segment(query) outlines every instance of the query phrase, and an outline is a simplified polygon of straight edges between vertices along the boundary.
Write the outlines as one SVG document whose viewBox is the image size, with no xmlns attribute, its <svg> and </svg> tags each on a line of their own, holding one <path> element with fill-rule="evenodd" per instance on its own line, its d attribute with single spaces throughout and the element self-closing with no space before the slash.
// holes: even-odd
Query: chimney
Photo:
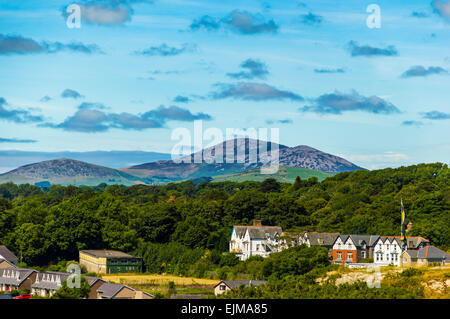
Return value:
<svg viewBox="0 0 450 319">
<path fill-rule="evenodd" d="M 260 220 L 254 220 L 253 222 L 253 226 L 260 227 L 262 226 L 262 221 Z"/>
</svg>

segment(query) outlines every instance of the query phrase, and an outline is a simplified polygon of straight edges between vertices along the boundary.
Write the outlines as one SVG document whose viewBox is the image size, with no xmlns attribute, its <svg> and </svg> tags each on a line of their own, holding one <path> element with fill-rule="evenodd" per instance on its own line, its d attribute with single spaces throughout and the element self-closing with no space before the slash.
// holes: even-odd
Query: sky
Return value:
<svg viewBox="0 0 450 319">
<path fill-rule="evenodd" d="M 0 2 L 0 149 L 45 152 L 131 150 L 169 153 L 177 142 L 171 136 L 176 128 L 185 128 L 193 132 L 194 121 L 202 121 L 203 128 L 217 128 L 225 133 L 227 128 L 279 128 L 279 142 L 287 146 L 306 145 L 343 157 L 362 167 L 372 169 L 433 162 L 450 162 L 450 2 L 446 0 L 348 0 L 344 1 L 230 0 L 120 0 L 58 1 L 5 0 Z M 70 9 L 75 4 L 80 13 L 80 26 L 69 28 L 77 22 Z M 373 18 L 379 8 L 380 25 Z"/>
</svg>

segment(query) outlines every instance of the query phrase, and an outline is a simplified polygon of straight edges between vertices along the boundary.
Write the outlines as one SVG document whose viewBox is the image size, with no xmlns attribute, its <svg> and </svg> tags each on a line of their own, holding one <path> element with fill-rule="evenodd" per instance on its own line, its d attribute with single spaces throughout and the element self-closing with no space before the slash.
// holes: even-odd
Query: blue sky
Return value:
<svg viewBox="0 0 450 319">
<path fill-rule="evenodd" d="M 448 163 L 450 156 L 450 3 L 445 0 L 404 0 L 340 1 L 275 1 L 125 0 L 55 1 L 0 1 L 0 150 L 55 151 L 134 150 L 169 152 L 176 142 L 171 140 L 172 129 L 179 127 L 193 128 L 193 120 L 203 120 L 203 128 L 216 127 L 225 132 L 225 128 L 279 127 L 281 145 L 308 145 L 329 153 L 342 156 L 356 164 L 370 169 L 439 161 Z M 75 3 L 81 7 L 81 28 L 67 28 L 65 7 Z M 374 3 L 381 8 L 381 28 L 368 29 L 366 7 Z"/>
</svg>

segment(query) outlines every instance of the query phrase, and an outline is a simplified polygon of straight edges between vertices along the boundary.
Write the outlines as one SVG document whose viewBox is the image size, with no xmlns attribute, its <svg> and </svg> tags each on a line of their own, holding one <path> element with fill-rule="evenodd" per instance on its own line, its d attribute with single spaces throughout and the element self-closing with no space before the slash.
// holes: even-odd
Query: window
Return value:
<svg viewBox="0 0 450 319">
<path fill-rule="evenodd" d="M 335 258 L 340 259 L 342 258 L 342 252 L 337 252 L 337 257 Z"/>
<path fill-rule="evenodd" d="M 347 259 L 352 260 L 353 258 L 353 252 L 348 252 L 347 255 Z"/>
<path fill-rule="evenodd" d="M 366 258 L 366 252 L 365 251 L 361 251 L 361 258 Z"/>
<path fill-rule="evenodd" d="M 219 289 L 222 291 L 226 290 L 226 286 L 224 285 L 220 285 Z"/>
</svg>

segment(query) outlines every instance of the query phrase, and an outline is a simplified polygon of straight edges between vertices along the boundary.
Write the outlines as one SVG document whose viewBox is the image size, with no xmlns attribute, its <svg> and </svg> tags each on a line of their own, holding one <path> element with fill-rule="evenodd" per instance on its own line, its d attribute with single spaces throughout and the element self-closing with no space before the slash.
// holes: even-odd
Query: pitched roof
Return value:
<svg viewBox="0 0 450 319">
<path fill-rule="evenodd" d="M 245 236 L 247 230 L 251 239 L 265 239 L 268 237 L 273 239 L 276 235 L 281 236 L 282 234 L 282 228 L 279 226 L 247 226 L 235 225 L 237 226 L 233 226 L 237 236 L 241 238 Z"/>
<path fill-rule="evenodd" d="M 328 246 L 332 246 L 339 235 L 339 233 L 327 233 L 313 232 L 309 232 L 305 234 L 309 240 L 310 245 L 315 246 L 313 245 Z"/>
<path fill-rule="evenodd" d="M 101 293 L 102 297 L 108 298 L 112 298 L 118 294 L 122 289 L 127 288 L 131 290 L 135 291 L 133 288 L 120 284 L 105 282 L 104 284 L 99 287 L 97 291 Z"/>
<path fill-rule="evenodd" d="M 407 248 L 410 249 L 418 249 L 420 244 L 424 243 L 425 244 L 429 244 L 429 240 L 422 237 L 417 236 L 413 236 L 411 237 L 407 237 Z M 400 236 L 380 236 L 384 243 L 387 239 L 391 244 L 394 240 L 400 245 L 398 246 L 402 246 L 402 242 L 400 240 Z"/>
<path fill-rule="evenodd" d="M 252 286 L 256 286 L 266 284 L 267 281 L 259 280 L 224 280 L 220 282 L 214 287 L 216 287 L 222 283 L 226 284 L 229 288 L 233 289 L 243 285 L 246 287 Z"/>
<path fill-rule="evenodd" d="M 36 270 L 20 268 L 7 268 L 3 269 L 0 269 L 0 284 L 13 285 L 19 286 L 17 285 L 19 285 L 30 276 L 33 272 L 37 272 Z"/>
<path fill-rule="evenodd" d="M 417 257 L 419 258 L 432 259 L 441 259 L 441 258 L 447 261 L 450 261 L 450 255 L 444 251 L 441 250 L 433 246 L 429 245 L 422 248 L 417 251 Z"/>
<path fill-rule="evenodd" d="M 5 259 L 5 260 L 17 262 L 18 260 L 17 256 L 13 253 L 4 245 L 0 245 L 0 259 Z"/>
<path fill-rule="evenodd" d="M 379 235 L 350 235 L 350 237 L 356 246 L 357 247 L 361 247 L 365 242 L 366 246 L 373 246 L 375 243 L 380 237 Z"/>
<path fill-rule="evenodd" d="M 32 288 L 45 289 L 53 290 L 57 290 L 62 286 L 62 282 L 66 280 L 70 275 L 69 273 L 57 272 L 46 272 L 44 273 L 39 273 L 37 274 L 35 282 L 32 284 Z"/>
<path fill-rule="evenodd" d="M 112 250 L 80 250 L 80 252 L 99 258 L 141 258 L 122 252 L 123 251 Z"/>
<path fill-rule="evenodd" d="M 33 287 L 37 288 L 54 289 L 56 290 L 60 288 L 63 281 L 67 280 L 71 274 L 66 272 L 48 271 L 44 273 L 38 273 L 35 283 L 34 282 Z M 90 276 L 84 276 L 88 282 L 91 287 L 93 285 L 99 280 L 105 281 L 101 278 Z"/>
</svg>

